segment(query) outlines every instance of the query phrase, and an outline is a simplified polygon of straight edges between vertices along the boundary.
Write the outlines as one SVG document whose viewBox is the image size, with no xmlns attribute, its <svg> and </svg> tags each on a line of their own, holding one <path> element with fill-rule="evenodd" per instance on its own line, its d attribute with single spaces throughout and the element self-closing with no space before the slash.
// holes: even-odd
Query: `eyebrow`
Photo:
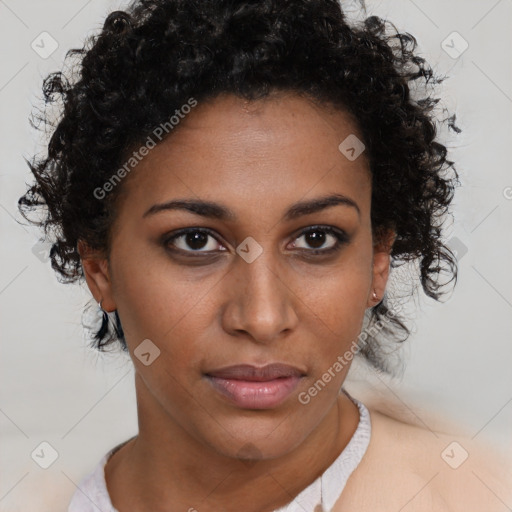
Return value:
<svg viewBox="0 0 512 512">
<path fill-rule="evenodd" d="M 209 201 L 188 199 L 179 199 L 153 205 L 143 214 L 143 218 L 165 211 L 176 210 L 184 210 L 207 218 L 211 218 L 223 221 L 236 221 L 237 217 L 233 211 L 221 204 Z M 293 220 L 302 216 L 313 214 L 328 208 L 340 205 L 350 207 L 355 209 L 360 217 L 361 213 L 359 206 L 353 199 L 341 194 L 334 194 L 310 200 L 299 202 L 293 205 L 286 211 L 281 220 L 288 221 Z"/>
</svg>

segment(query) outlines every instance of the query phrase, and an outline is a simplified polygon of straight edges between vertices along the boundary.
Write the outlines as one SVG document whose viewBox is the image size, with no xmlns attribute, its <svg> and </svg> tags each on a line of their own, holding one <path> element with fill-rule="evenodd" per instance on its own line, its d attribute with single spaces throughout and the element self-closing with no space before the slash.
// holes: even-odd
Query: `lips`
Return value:
<svg viewBox="0 0 512 512">
<path fill-rule="evenodd" d="M 261 382 L 273 380 L 280 378 L 291 377 L 299 377 L 305 374 L 297 368 L 292 366 L 279 363 L 274 363 L 261 367 L 257 367 L 247 364 L 232 366 L 213 371 L 207 372 L 208 376 L 226 379 L 240 380 L 257 382 Z"/>
<path fill-rule="evenodd" d="M 205 375 L 212 387 L 222 398 L 232 405 L 245 409 L 270 409 L 279 406 L 290 396 L 297 387 L 301 379 L 306 374 L 295 367 L 279 363 L 273 363 L 260 368 L 247 364 L 227 367 L 205 373 Z"/>
</svg>

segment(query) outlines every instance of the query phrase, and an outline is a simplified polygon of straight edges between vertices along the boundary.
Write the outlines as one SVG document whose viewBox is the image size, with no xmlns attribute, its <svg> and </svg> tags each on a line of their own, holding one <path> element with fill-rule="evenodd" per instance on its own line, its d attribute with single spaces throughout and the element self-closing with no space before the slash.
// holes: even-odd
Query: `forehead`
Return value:
<svg viewBox="0 0 512 512">
<path fill-rule="evenodd" d="M 260 100 L 250 101 L 231 95 L 223 95 L 204 103 L 199 103 L 188 115 L 183 115 L 174 131 L 143 158 L 123 185 L 125 198 L 131 197 L 130 210 L 143 214 L 143 209 L 156 203 L 184 197 L 226 202 L 237 201 L 239 205 L 259 210 L 265 205 L 285 206 L 305 198 L 336 192 L 351 196 L 365 209 L 369 200 L 371 180 L 365 153 L 355 160 L 348 159 L 339 149 L 340 144 L 349 137 L 361 138 L 357 125 L 347 112 L 319 106 L 300 96 L 281 94 Z"/>
</svg>

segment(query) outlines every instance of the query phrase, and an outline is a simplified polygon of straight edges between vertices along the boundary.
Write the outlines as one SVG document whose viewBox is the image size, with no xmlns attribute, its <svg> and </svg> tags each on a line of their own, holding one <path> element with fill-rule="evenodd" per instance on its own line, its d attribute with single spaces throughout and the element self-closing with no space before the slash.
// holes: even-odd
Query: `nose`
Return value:
<svg viewBox="0 0 512 512">
<path fill-rule="evenodd" d="M 229 287 L 226 293 L 227 301 L 223 308 L 222 321 L 225 331 L 235 336 L 248 338 L 257 343 L 271 343 L 288 334 L 296 328 L 298 322 L 297 309 L 299 298 L 292 289 L 286 270 L 280 267 L 269 251 L 264 250 L 262 254 L 250 264 L 238 255 L 225 286 Z"/>
</svg>

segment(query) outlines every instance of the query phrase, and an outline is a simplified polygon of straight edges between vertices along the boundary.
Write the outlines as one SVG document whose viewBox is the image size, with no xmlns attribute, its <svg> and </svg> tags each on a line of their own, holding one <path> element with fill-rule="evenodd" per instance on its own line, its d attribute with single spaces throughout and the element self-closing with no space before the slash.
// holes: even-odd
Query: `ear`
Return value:
<svg viewBox="0 0 512 512">
<path fill-rule="evenodd" d="M 367 301 L 367 307 L 373 307 L 382 301 L 389 275 L 390 261 L 390 255 L 396 236 L 396 232 L 391 229 L 381 232 L 374 243 L 373 250 L 372 284 Z M 377 298 L 373 297 L 376 292 Z"/>
<path fill-rule="evenodd" d="M 97 251 L 91 250 L 87 244 L 83 240 L 79 240 L 78 245 L 78 251 L 80 255 L 85 278 L 88 286 L 93 296 L 98 303 L 102 301 L 101 305 L 104 310 L 109 312 L 114 311 L 117 307 L 112 292 L 112 284 L 108 266 L 108 259 Z"/>
</svg>

